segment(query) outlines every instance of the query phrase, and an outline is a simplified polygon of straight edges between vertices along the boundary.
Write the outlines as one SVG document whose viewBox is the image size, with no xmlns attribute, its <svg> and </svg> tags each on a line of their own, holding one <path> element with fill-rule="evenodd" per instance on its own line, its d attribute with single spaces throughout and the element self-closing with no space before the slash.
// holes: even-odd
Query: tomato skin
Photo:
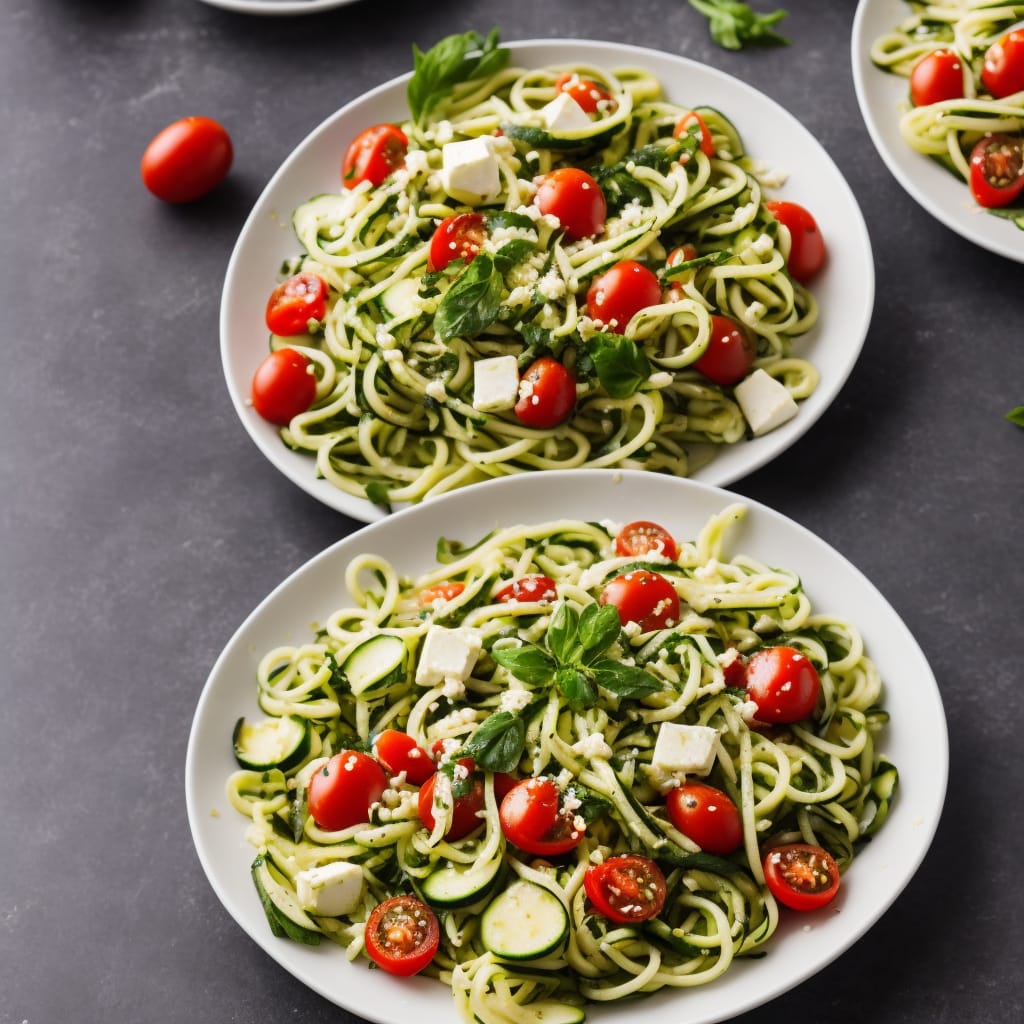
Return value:
<svg viewBox="0 0 1024 1024">
<path fill-rule="evenodd" d="M 520 384 L 520 396 L 514 408 L 515 416 L 526 426 L 543 429 L 555 427 L 566 420 L 572 412 L 576 402 L 576 382 L 574 374 L 558 361 L 548 356 L 542 356 L 533 363 L 522 376 Z"/>
<path fill-rule="evenodd" d="M 632 622 L 638 624 L 644 633 L 678 624 L 680 609 L 679 599 L 674 588 L 667 578 L 658 573 L 636 569 L 613 578 L 604 588 L 599 599 L 600 605 L 613 604 L 618 611 L 622 625 Z"/>
<path fill-rule="evenodd" d="M 579 845 L 585 837 L 585 828 L 576 826 L 574 813 L 564 808 L 560 788 L 551 778 L 527 778 L 514 785 L 502 799 L 499 809 L 499 819 L 506 839 L 525 852 L 540 856 L 553 856 L 565 853 Z"/>
<path fill-rule="evenodd" d="M 1012 203 L 1024 190 L 1024 138 L 1003 134 L 983 136 L 975 145 L 970 156 L 970 175 L 969 182 L 972 194 L 977 202 L 985 208 L 998 208 Z"/>
<path fill-rule="evenodd" d="M 370 755 L 347 749 L 335 755 L 311 776 L 308 787 L 309 812 L 319 827 L 328 831 L 337 831 L 369 820 L 369 806 L 378 801 L 387 786 L 387 779 L 381 766 Z"/>
<path fill-rule="evenodd" d="M 615 545 L 616 554 L 622 557 L 639 557 L 652 553 L 659 554 L 674 562 L 679 558 L 679 548 L 671 534 L 662 526 L 651 521 L 639 520 L 625 525 L 616 536 Z"/>
<path fill-rule="evenodd" d="M 616 264 L 603 273 L 594 278 L 588 291 L 586 304 L 588 315 L 608 330 L 623 335 L 631 318 L 642 309 L 662 303 L 661 285 L 657 277 L 650 269 L 635 261 L 627 260 Z"/>
<path fill-rule="evenodd" d="M 432 909 L 414 896 L 404 895 L 388 899 L 377 905 L 369 916 L 365 929 L 365 944 L 368 955 L 385 971 L 400 976 L 410 976 L 419 972 L 431 962 L 439 946 L 440 932 L 438 920 Z"/>
<path fill-rule="evenodd" d="M 465 589 L 465 584 L 460 581 L 446 581 L 423 589 L 418 596 L 418 602 L 422 608 L 430 608 L 437 602 L 446 602 L 452 600 L 462 594 Z"/>
<path fill-rule="evenodd" d="M 815 910 L 828 904 L 835 896 L 840 885 L 839 869 L 833 857 L 827 850 L 811 844 L 791 843 L 770 849 L 765 855 L 763 861 L 765 879 L 769 889 L 778 902 L 794 910 L 807 911 Z"/>
<path fill-rule="evenodd" d="M 918 107 L 964 97 L 964 74 L 962 62 L 954 51 L 947 49 L 937 49 L 923 56 L 914 66 L 910 75 L 910 85 L 911 99 L 914 106 Z"/>
<path fill-rule="evenodd" d="M 811 716 L 816 706 L 821 687 L 817 671 L 806 655 L 792 647 L 779 646 L 760 649 L 748 659 L 746 666 L 746 686 L 749 698 L 759 707 L 756 716 L 759 721 L 775 724 L 785 724 L 801 721 Z"/>
<path fill-rule="evenodd" d="M 654 861 L 640 855 L 624 854 L 611 857 L 601 863 L 588 867 L 584 876 L 584 889 L 596 912 L 613 921 L 625 924 L 648 920 L 657 916 L 664 905 L 666 894 L 666 885 L 663 873 Z"/>
<path fill-rule="evenodd" d="M 803 284 L 809 282 L 823 267 L 827 258 L 827 249 L 824 239 L 813 215 L 804 207 L 796 203 L 785 201 L 769 201 L 764 204 L 777 220 L 788 229 L 791 241 L 786 267 L 793 278 Z"/>
<path fill-rule="evenodd" d="M 553 170 L 540 180 L 534 202 L 542 214 L 551 215 L 558 219 L 568 240 L 575 241 L 598 234 L 604 229 L 607 212 L 607 205 L 603 192 L 595 179 L 587 173 L 577 168 L 568 167 Z"/>
<path fill-rule="evenodd" d="M 393 777 L 405 771 L 407 781 L 414 785 L 421 785 L 435 772 L 435 766 L 430 754 L 419 745 L 412 736 L 399 730 L 389 729 L 384 731 L 375 738 L 372 747 L 374 757 Z"/>
<path fill-rule="evenodd" d="M 728 794 L 708 784 L 694 782 L 684 784 L 670 791 L 666 799 L 666 804 L 669 817 L 676 829 L 698 844 L 703 851 L 724 857 L 734 852 L 743 842 L 743 830 L 740 812 Z"/>
<path fill-rule="evenodd" d="M 307 334 L 309 320 L 322 321 L 326 314 L 328 287 L 322 278 L 312 272 L 303 272 L 291 276 L 275 288 L 269 297 L 265 313 L 266 325 L 271 332 L 280 336 L 291 336 Z"/>
<path fill-rule="evenodd" d="M 342 162 L 342 184 L 352 190 L 365 180 L 375 187 L 379 185 L 395 170 L 403 165 L 408 148 L 408 138 L 395 124 L 385 123 L 366 128 L 350 143 Z"/>
<path fill-rule="evenodd" d="M 459 760 L 459 765 L 470 772 L 470 788 L 468 792 L 455 798 L 452 816 L 448 829 L 444 834 L 446 839 L 453 841 L 464 837 L 481 825 L 482 821 L 477 815 L 484 807 L 485 802 L 483 781 L 481 776 L 473 771 L 473 763 L 470 759 Z M 428 831 L 432 831 L 435 824 L 433 812 L 435 790 L 438 776 L 435 771 L 421 786 L 418 796 L 418 814 L 421 822 Z"/>
<path fill-rule="evenodd" d="M 698 252 L 692 244 L 687 243 L 682 246 L 673 249 L 669 254 L 666 260 L 666 267 L 674 267 L 697 258 Z M 665 302 L 674 302 L 682 300 L 685 296 L 680 279 L 668 278 L 669 283 L 663 297 Z M 688 279 L 695 272 L 691 270 L 687 273 Z"/>
<path fill-rule="evenodd" d="M 537 574 L 521 577 L 512 581 L 498 591 L 494 596 L 494 601 L 498 603 L 529 602 L 547 602 L 554 601 L 557 597 L 557 591 L 555 582 L 547 576 Z"/>
<path fill-rule="evenodd" d="M 596 113 L 601 103 L 608 104 L 612 99 L 611 94 L 597 83 L 590 79 L 580 78 L 577 74 L 568 72 L 559 76 L 555 82 L 555 88 L 558 93 L 568 93 L 575 102 L 587 113 Z"/>
<path fill-rule="evenodd" d="M 707 347 L 704 352 L 693 364 L 693 368 L 715 383 L 725 386 L 734 384 L 746 377 L 756 358 L 756 344 L 747 331 L 735 320 L 714 313 L 711 317 L 711 331 Z"/>
<path fill-rule="evenodd" d="M 228 132 L 216 121 L 207 117 L 190 116 L 178 120 L 163 128 L 147 145 L 140 162 L 141 178 L 146 188 L 157 198 L 172 204 L 190 203 L 206 195 L 225 178 L 233 162 L 233 146 Z"/>
<path fill-rule="evenodd" d="M 304 354 L 294 349 L 286 347 L 269 354 L 258 367 L 254 375 L 251 388 L 251 402 L 258 414 L 270 422 L 280 426 L 287 425 L 293 417 L 307 410 L 313 403 L 316 393 L 316 378 L 312 370 L 312 363 Z"/>
<path fill-rule="evenodd" d="M 673 130 L 673 137 L 680 138 L 690 134 L 690 129 L 694 123 L 698 124 L 700 136 L 700 149 L 709 159 L 714 157 L 716 152 L 711 133 L 704 119 L 694 111 L 690 111 L 682 116 Z"/>
<path fill-rule="evenodd" d="M 996 98 L 1000 99 L 1017 92 L 1024 91 L 1024 28 L 1015 28 L 1001 37 L 988 48 L 984 58 L 981 73 L 981 79 L 986 89 Z"/>
<path fill-rule="evenodd" d="M 443 219 L 434 232 L 429 248 L 427 270 L 432 271 L 442 270 L 458 258 L 465 263 L 470 263 L 480 251 L 486 237 L 486 224 L 484 216 L 479 213 L 459 213 Z"/>
</svg>

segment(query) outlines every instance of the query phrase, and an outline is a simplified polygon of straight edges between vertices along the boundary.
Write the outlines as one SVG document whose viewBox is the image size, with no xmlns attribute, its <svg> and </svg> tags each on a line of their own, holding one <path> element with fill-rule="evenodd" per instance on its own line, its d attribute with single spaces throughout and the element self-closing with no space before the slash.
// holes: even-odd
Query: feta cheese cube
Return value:
<svg viewBox="0 0 1024 1024">
<path fill-rule="evenodd" d="M 798 406 L 786 387 L 762 369 L 757 369 L 735 387 L 734 394 L 743 414 L 755 436 L 760 436 L 780 426 L 794 417 L 798 411 Z"/>
<path fill-rule="evenodd" d="M 479 656 L 482 647 L 480 635 L 472 630 L 464 628 L 451 629 L 433 624 L 426 634 L 416 670 L 415 680 L 417 684 L 425 686 L 444 684 L 462 683 L 468 678 Z"/>
<path fill-rule="evenodd" d="M 441 185 L 447 194 L 458 201 L 473 205 L 490 202 L 499 197 L 501 184 L 500 179 L 499 162 L 490 137 L 481 136 L 476 138 L 444 144 L 442 151 Z"/>
<path fill-rule="evenodd" d="M 539 111 L 542 120 L 547 129 L 554 133 L 581 131 L 589 127 L 591 123 L 589 116 L 577 102 L 567 92 L 563 92 Z"/>
<path fill-rule="evenodd" d="M 481 359 L 477 360 L 474 365 L 474 386 L 473 407 L 481 411 L 492 411 L 510 409 L 516 404 L 519 386 L 519 376 L 517 360 L 512 354 Z"/>
<path fill-rule="evenodd" d="M 706 775 L 712 768 L 718 744 L 718 733 L 715 728 L 665 722 L 660 725 L 652 757 L 652 768 L 664 773 L 687 773 Z"/>
<path fill-rule="evenodd" d="M 360 905 L 363 895 L 363 872 L 359 865 L 343 861 L 332 863 L 299 871 L 295 876 L 296 894 L 302 907 L 313 914 L 331 917 L 352 913 Z"/>
</svg>

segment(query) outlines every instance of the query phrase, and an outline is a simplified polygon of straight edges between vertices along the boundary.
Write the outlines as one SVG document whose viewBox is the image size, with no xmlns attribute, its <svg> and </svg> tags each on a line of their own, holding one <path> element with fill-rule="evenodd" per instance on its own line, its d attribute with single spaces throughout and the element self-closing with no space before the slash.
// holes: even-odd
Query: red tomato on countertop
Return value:
<svg viewBox="0 0 1024 1024">
<path fill-rule="evenodd" d="M 228 131 L 216 121 L 206 117 L 190 116 L 173 122 L 156 135 L 145 149 L 140 166 L 141 177 L 146 188 L 159 199 L 176 204 L 192 202 L 207 194 L 225 178 L 233 162 L 233 147 Z"/>
</svg>

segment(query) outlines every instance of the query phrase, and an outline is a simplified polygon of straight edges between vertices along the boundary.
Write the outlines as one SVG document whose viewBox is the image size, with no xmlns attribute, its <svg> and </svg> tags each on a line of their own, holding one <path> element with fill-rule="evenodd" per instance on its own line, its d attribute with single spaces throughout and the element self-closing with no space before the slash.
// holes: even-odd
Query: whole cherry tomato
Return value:
<svg viewBox="0 0 1024 1024">
<path fill-rule="evenodd" d="M 460 213 L 443 219 L 436 229 L 430 243 L 427 270 L 434 271 L 442 270 L 457 258 L 469 264 L 480 251 L 486 238 L 485 216 L 478 213 Z"/>
<path fill-rule="evenodd" d="M 375 963 L 389 973 L 401 976 L 410 976 L 419 972 L 431 962 L 439 946 L 440 932 L 438 920 L 433 910 L 414 896 L 402 895 L 385 900 L 374 908 L 367 921 L 364 934 L 366 950 Z"/>
<path fill-rule="evenodd" d="M 308 787 L 308 801 L 309 813 L 320 828 L 329 831 L 337 831 L 369 820 L 369 807 L 379 800 L 387 785 L 387 779 L 382 768 L 374 758 L 358 751 L 346 750 L 335 755 L 311 776 Z"/>
<path fill-rule="evenodd" d="M 580 77 L 575 73 L 564 73 L 555 80 L 555 88 L 558 93 L 567 93 L 586 113 L 595 113 L 603 102 L 608 109 L 614 109 L 611 94 L 597 83 L 590 79 Z"/>
<path fill-rule="evenodd" d="M 271 332 L 280 336 L 294 336 L 308 333 L 309 321 L 322 321 L 326 314 L 328 287 L 322 278 L 312 272 L 303 272 L 290 277 L 275 288 L 269 297 L 265 313 L 266 325 Z"/>
<path fill-rule="evenodd" d="M 981 71 L 981 79 L 986 89 L 996 98 L 1002 98 L 1024 90 L 1024 27 L 1019 27 L 1008 32 L 991 45 L 986 52 Z"/>
<path fill-rule="evenodd" d="M 680 613 L 680 605 L 678 595 L 669 580 L 659 573 L 636 569 L 615 577 L 604 588 L 598 601 L 602 605 L 610 604 L 616 607 L 622 625 L 632 622 L 637 624 L 644 633 L 678 624 Z"/>
<path fill-rule="evenodd" d="M 535 198 L 535 204 L 542 214 L 554 216 L 560 223 L 568 240 L 573 241 L 599 234 L 604 228 L 607 210 L 605 197 L 597 181 L 588 173 L 577 168 L 568 167 L 554 170 L 544 176 L 540 181 Z"/>
<path fill-rule="evenodd" d="M 703 851 L 721 856 L 727 856 L 736 850 L 743 841 L 742 820 L 738 809 L 727 793 L 705 783 L 689 782 L 671 790 L 665 799 L 669 818 L 676 829 L 695 842 Z"/>
<path fill-rule="evenodd" d="M 477 815 L 483 810 L 485 801 L 483 779 L 474 769 L 472 759 L 460 759 L 456 768 L 456 774 L 465 774 L 466 778 L 456 781 L 455 785 L 468 785 L 467 791 L 455 797 L 452 803 L 452 817 L 444 838 L 452 841 L 463 838 L 482 824 L 482 819 Z M 435 826 L 434 803 L 439 773 L 434 773 L 421 786 L 418 796 L 418 815 L 425 828 L 431 832 Z M 443 784 L 449 784 L 446 777 Z"/>
<path fill-rule="evenodd" d="M 413 737 L 404 732 L 393 729 L 386 729 L 373 740 L 372 750 L 374 757 L 393 777 L 405 771 L 406 780 L 414 785 L 421 785 L 435 772 L 435 766 L 430 754 L 419 745 Z"/>
<path fill-rule="evenodd" d="M 141 159 L 140 172 L 145 187 L 159 199 L 176 204 L 191 202 L 207 194 L 225 178 L 233 162 L 233 146 L 229 135 L 222 125 L 210 118 L 193 116 L 173 122 L 156 135 L 147 146 Z"/>
<path fill-rule="evenodd" d="M 585 829 L 581 821 L 577 823 L 575 813 L 567 808 L 560 787 L 551 778 L 530 778 L 517 782 L 502 799 L 499 810 L 499 817 L 503 833 L 508 840 L 525 852 L 540 856 L 553 856 L 565 853 L 579 845 L 584 839 Z"/>
<path fill-rule="evenodd" d="M 806 719 L 814 712 L 821 686 L 817 671 L 806 655 L 792 647 L 779 646 L 760 649 L 747 660 L 745 682 L 749 697 L 757 706 L 757 720 L 768 723 L 792 723 Z"/>
<path fill-rule="evenodd" d="M 375 187 L 379 185 L 398 168 L 403 166 L 408 149 L 408 138 L 395 124 L 384 123 L 365 129 L 349 145 L 342 162 L 342 183 L 347 189 L 352 189 L 365 180 Z"/>
<path fill-rule="evenodd" d="M 616 264 L 593 279 L 587 294 L 587 311 L 589 316 L 610 331 L 620 334 L 624 333 L 629 322 L 636 313 L 645 308 L 659 304 L 662 300 L 661 286 L 657 277 L 651 270 L 636 261 L 626 260 Z"/>
<path fill-rule="evenodd" d="M 923 106 L 964 97 L 964 74 L 963 65 L 958 55 L 954 51 L 947 49 L 937 49 L 927 54 L 916 63 L 910 74 L 910 87 L 912 103 L 916 107 Z"/>
<path fill-rule="evenodd" d="M 693 368 L 715 383 L 722 385 L 732 385 L 743 379 L 748 373 L 756 358 L 756 344 L 742 325 L 728 317 L 712 314 L 711 319 L 711 331 L 707 347 L 704 352 L 693 364 Z"/>
<path fill-rule="evenodd" d="M 531 602 L 547 602 L 554 601 L 557 597 L 557 589 L 554 581 L 546 576 L 537 574 L 524 576 L 516 579 L 507 584 L 495 593 L 494 600 L 499 603 Z"/>
<path fill-rule="evenodd" d="M 551 428 L 565 421 L 573 411 L 576 399 L 576 382 L 574 374 L 558 361 L 547 355 L 535 360 L 523 375 L 520 382 L 520 396 L 514 408 L 515 415 L 526 426 L 543 429 Z"/>
<path fill-rule="evenodd" d="M 309 409 L 315 399 L 317 383 L 311 362 L 302 352 L 286 347 L 277 350 L 268 355 L 257 369 L 252 380 L 251 393 L 252 404 L 257 413 L 269 422 L 282 426 L 288 424 L 293 417 Z"/>
<path fill-rule="evenodd" d="M 786 201 L 769 201 L 765 205 L 777 220 L 787 228 L 790 236 L 790 247 L 787 259 L 787 267 L 790 274 L 795 280 L 805 284 L 821 269 L 827 259 L 827 251 L 824 239 L 813 215 L 799 204 Z"/>
</svg>

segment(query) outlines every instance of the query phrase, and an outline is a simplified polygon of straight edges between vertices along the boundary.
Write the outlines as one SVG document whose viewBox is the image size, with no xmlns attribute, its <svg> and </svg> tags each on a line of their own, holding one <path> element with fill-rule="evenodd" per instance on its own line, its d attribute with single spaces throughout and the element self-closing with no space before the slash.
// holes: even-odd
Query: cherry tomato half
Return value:
<svg viewBox="0 0 1024 1024">
<path fill-rule="evenodd" d="M 946 49 L 937 49 L 921 58 L 914 66 L 910 75 L 910 87 L 912 104 L 916 107 L 923 106 L 964 97 L 964 74 L 962 62 L 954 51 Z"/>
<path fill-rule="evenodd" d="M 312 272 L 303 272 L 290 277 L 273 290 L 267 304 L 265 318 L 268 329 L 279 336 L 293 336 L 308 333 L 309 320 L 322 321 L 326 314 L 328 287 L 322 278 Z"/>
<path fill-rule="evenodd" d="M 470 263 L 480 251 L 486 237 L 485 217 L 478 213 L 461 213 L 443 219 L 434 232 L 429 246 L 427 270 L 432 271 L 442 270 L 455 260 L 460 259 L 465 263 Z"/>
<path fill-rule="evenodd" d="M 587 113 L 595 113 L 601 103 L 605 104 L 607 109 L 614 109 L 611 94 L 597 83 L 590 79 L 581 78 L 575 73 L 564 73 L 555 80 L 555 92 L 566 93 Z"/>
<path fill-rule="evenodd" d="M 814 910 L 826 905 L 836 896 L 840 883 L 840 876 L 837 864 L 829 852 L 818 846 L 808 844 L 794 843 L 773 848 L 766 853 L 763 862 L 766 883 L 774 897 L 782 904 L 792 909 L 802 911 Z"/>
<path fill-rule="evenodd" d="M 464 837 L 481 825 L 483 820 L 477 814 L 483 810 L 485 801 L 483 778 L 473 770 L 473 763 L 469 758 L 458 761 L 458 767 L 469 772 L 468 791 L 454 798 L 451 821 L 444 835 L 447 840 L 454 841 Z M 440 773 L 434 773 L 420 788 L 418 796 L 418 815 L 425 828 L 432 832 L 435 824 L 434 811 L 434 799 Z M 443 784 L 449 783 L 446 777 Z"/>
<path fill-rule="evenodd" d="M 757 720 L 768 723 L 791 723 L 807 719 L 815 709 L 821 686 L 817 671 L 806 655 L 792 647 L 779 646 L 760 649 L 748 659 L 746 666 L 746 686 L 749 698 L 757 705 Z"/>
<path fill-rule="evenodd" d="M 728 794 L 708 784 L 695 782 L 684 784 L 670 791 L 666 799 L 668 816 L 675 828 L 696 843 L 703 851 L 721 856 L 731 854 L 741 845 L 743 838 L 742 820 L 738 809 Z"/>
<path fill-rule="evenodd" d="M 552 856 L 565 853 L 579 845 L 584 840 L 585 830 L 581 822 L 577 823 L 575 812 L 566 809 L 559 786 L 550 778 L 530 778 L 517 782 L 502 799 L 499 810 L 500 823 L 506 839 L 525 852 L 540 856 Z"/>
<path fill-rule="evenodd" d="M 337 831 L 369 820 L 369 807 L 379 800 L 387 785 L 387 779 L 381 766 L 369 755 L 348 749 L 335 755 L 311 776 L 308 788 L 308 800 L 309 812 L 319 827 L 328 831 Z"/>
<path fill-rule="evenodd" d="M 385 971 L 400 976 L 410 976 L 419 972 L 431 962 L 439 946 L 440 933 L 438 920 L 432 909 L 415 897 L 406 895 L 390 898 L 377 905 L 368 918 L 365 930 L 365 944 L 368 955 Z"/>
<path fill-rule="evenodd" d="M 601 605 L 611 604 L 616 607 L 622 625 L 632 622 L 640 626 L 642 633 L 669 627 L 679 622 L 680 604 L 675 589 L 666 577 L 658 573 L 637 569 L 615 577 L 604 587 L 599 600 Z"/>
<path fill-rule="evenodd" d="M 1024 190 L 1024 137 L 1001 134 L 987 135 L 975 144 L 970 157 L 970 188 L 975 200 L 984 208 L 997 208 L 1011 204 Z"/>
<path fill-rule="evenodd" d="M 636 261 L 626 260 L 616 264 L 593 279 L 587 294 L 587 311 L 589 316 L 614 333 L 623 334 L 631 318 L 642 309 L 659 304 L 662 300 L 661 286 L 657 277 L 651 270 Z"/>
<path fill-rule="evenodd" d="M 1014 28 L 991 45 L 986 52 L 981 71 L 981 79 L 986 89 L 996 98 L 1002 98 L 1017 92 L 1024 91 L 1024 28 Z"/>
<path fill-rule="evenodd" d="M 719 385 L 732 385 L 744 379 L 756 359 L 756 344 L 747 331 L 737 321 L 714 313 L 711 317 L 711 331 L 707 347 L 704 352 L 693 364 L 694 369 Z"/>
<path fill-rule="evenodd" d="M 527 602 L 547 602 L 554 601 L 557 597 L 557 589 L 554 581 L 545 575 L 527 575 L 514 580 L 503 587 L 494 595 L 495 602 L 502 603 Z"/>
<path fill-rule="evenodd" d="M 207 194 L 225 178 L 233 162 L 233 146 L 229 135 L 222 125 L 210 118 L 193 116 L 174 121 L 157 134 L 147 146 L 141 159 L 140 172 L 145 187 L 160 200 L 176 204 L 191 202 Z"/>
<path fill-rule="evenodd" d="M 365 129 L 350 144 L 343 159 L 342 168 L 342 183 L 347 188 L 352 189 L 365 180 L 377 187 L 395 170 L 403 165 L 408 148 L 408 138 L 396 125 L 385 123 Z"/>
<path fill-rule="evenodd" d="M 588 867 L 584 876 L 584 889 L 596 912 L 617 923 L 629 923 L 648 920 L 658 915 L 664 905 L 666 894 L 666 884 L 664 876 L 657 864 L 648 858 L 638 855 L 624 854 L 611 857 L 599 864 Z"/>
<path fill-rule="evenodd" d="M 464 592 L 465 584 L 459 581 L 447 581 L 426 588 L 419 593 L 418 602 L 422 608 L 431 608 L 438 602 L 446 602 L 454 599 Z"/>
<path fill-rule="evenodd" d="M 599 234 L 604 228 L 607 211 L 607 205 L 603 192 L 595 179 L 585 171 L 572 167 L 553 170 L 541 179 L 535 198 L 535 204 L 542 214 L 554 216 L 560 223 L 569 242 Z"/>
<path fill-rule="evenodd" d="M 787 267 L 790 274 L 795 280 L 806 284 L 823 266 L 827 258 L 827 250 L 824 239 L 813 215 L 799 204 L 786 201 L 769 201 L 765 205 L 772 213 L 776 220 L 788 229 L 790 237 L 790 246 L 787 258 Z"/>
<path fill-rule="evenodd" d="M 692 244 L 687 243 L 682 246 L 674 248 L 669 254 L 666 260 L 666 267 L 674 267 L 697 258 L 698 252 Z M 664 293 L 664 302 L 674 302 L 682 300 L 685 296 L 680 280 L 676 278 L 668 278 L 669 284 Z M 687 272 L 687 278 L 693 275 L 694 271 Z"/>
<path fill-rule="evenodd" d="M 619 532 L 615 541 L 615 552 L 622 557 L 640 557 L 652 553 L 659 554 L 673 561 L 679 558 L 679 548 L 671 534 L 659 524 L 648 521 L 634 521 L 623 527 Z"/>
<path fill-rule="evenodd" d="M 716 152 L 711 133 L 704 119 L 695 112 L 691 111 L 682 116 L 673 130 L 673 137 L 680 138 L 692 133 L 695 125 L 699 130 L 699 143 L 701 151 L 709 158 L 713 158 Z"/>
<path fill-rule="evenodd" d="M 519 398 L 514 408 L 515 415 L 526 426 L 543 429 L 554 427 L 566 420 L 572 412 L 576 402 L 576 382 L 574 374 L 558 361 L 548 356 L 542 356 L 533 363 L 521 377 Z"/>
<path fill-rule="evenodd" d="M 286 347 L 277 350 L 268 355 L 256 370 L 251 387 L 251 401 L 258 414 L 270 422 L 282 426 L 288 424 L 293 417 L 309 409 L 315 398 L 317 384 L 311 361 L 303 354 L 294 349 Z"/>
<path fill-rule="evenodd" d="M 435 772 L 435 766 L 430 754 L 419 745 L 412 736 L 399 730 L 387 729 L 377 736 L 372 745 L 374 757 L 393 777 L 404 771 L 407 781 L 414 785 L 422 785 Z"/>
</svg>

